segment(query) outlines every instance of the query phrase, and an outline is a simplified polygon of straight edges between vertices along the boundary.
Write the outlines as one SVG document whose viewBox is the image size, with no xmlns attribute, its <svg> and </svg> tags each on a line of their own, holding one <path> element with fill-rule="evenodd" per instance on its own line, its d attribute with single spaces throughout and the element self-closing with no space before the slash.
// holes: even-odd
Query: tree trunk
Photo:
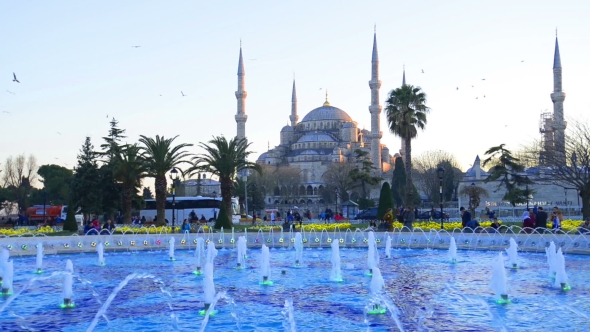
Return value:
<svg viewBox="0 0 590 332">
<path fill-rule="evenodd" d="M 413 188 L 412 175 L 411 152 L 411 139 L 406 137 L 405 142 L 405 149 L 406 154 L 405 158 L 406 184 L 405 192 L 406 196 L 405 205 L 407 207 L 413 207 Z"/>
<path fill-rule="evenodd" d="M 225 206 L 226 210 L 230 216 L 232 215 L 231 204 L 231 203 L 233 184 L 230 178 L 221 178 L 220 181 L 222 204 Z"/>
<path fill-rule="evenodd" d="M 166 225 L 165 218 L 166 193 L 167 183 L 166 176 L 155 176 L 155 192 L 156 196 L 157 214 L 157 225 L 161 226 Z"/>
<path fill-rule="evenodd" d="M 581 190 L 580 192 L 580 196 L 582 204 L 582 212 L 583 220 L 584 220 L 589 217 L 590 217 L 590 190 Z"/>
<path fill-rule="evenodd" d="M 130 224 L 131 222 L 132 205 L 134 188 L 135 187 L 127 185 L 125 186 L 124 186 L 122 191 L 123 201 L 123 223 L 126 224 Z"/>
</svg>

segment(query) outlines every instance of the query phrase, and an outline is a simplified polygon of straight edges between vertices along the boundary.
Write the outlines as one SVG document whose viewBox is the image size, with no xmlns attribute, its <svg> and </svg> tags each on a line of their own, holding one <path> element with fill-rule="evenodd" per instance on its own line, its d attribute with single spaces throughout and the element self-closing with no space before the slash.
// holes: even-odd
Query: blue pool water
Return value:
<svg viewBox="0 0 590 332">
<path fill-rule="evenodd" d="M 34 274 L 35 257 L 14 257 L 15 274 L 14 283 L 15 297 L 0 314 L 0 331 L 86 331 L 97 313 L 116 287 L 130 274 L 137 273 L 144 277 L 131 280 L 116 296 L 94 330 L 99 331 L 200 331 L 204 318 L 198 313 L 203 307 L 203 277 L 194 275 L 193 251 L 176 250 L 176 261 L 168 261 L 168 250 L 156 251 L 105 253 L 106 266 L 99 267 L 96 254 L 51 255 L 44 258 L 44 272 L 40 277 Z M 444 250 L 401 249 L 392 251 L 392 259 L 385 259 L 381 249 L 380 268 L 386 284 L 385 291 L 402 313 L 399 318 L 405 331 L 590 331 L 590 288 L 587 281 L 590 277 L 589 256 L 566 255 L 566 264 L 571 290 L 566 292 L 553 288 L 544 253 L 520 253 L 521 268 L 507 271 L 511 304 L 498 305 L 489 287 L 492 260 L 496 258 L 497 251 L 459 251 L 459 263 L 451 264 Z M 366 274 L 367 249 L 341 249 L 344 282 L 336 283 L 329 280 L 331 266 L 329 249 L 305 249 L 303 267 L 293 267 L 294 249 L 271 249 L 271 261 L 273 286 L 261 286 L 258 272 L 260 249 L 248 249 L 247 269 L 236 270 L 236 249 L 220 250 L 215 262 L 215 283 L 217 291 L 225 291 L 229 299 L 221 299 L 216 308 L 219 312 L 208 320 L 205 331 L 287 331 L 283 312 L 286 299 L 293 299 L 295 325 L 299 331 L 396 331 L 397 327 L 390 314 L 365 316 L 364 311 L 371 298 L 369 291 L 370 278 Z M 73 261 L 75 270 L 74 293 L 75 309 L 61 309 L 63 276 L 58 273 L 64 269 L 66 258 Z M 0 304 L 4 305 L 8 298 L 2 298 Z"/>
</svg>

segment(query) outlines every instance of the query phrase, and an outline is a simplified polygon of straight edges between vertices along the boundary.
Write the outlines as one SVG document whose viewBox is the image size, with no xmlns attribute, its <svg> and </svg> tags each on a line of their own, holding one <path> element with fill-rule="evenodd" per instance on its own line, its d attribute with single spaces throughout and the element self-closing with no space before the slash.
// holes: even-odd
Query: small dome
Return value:
<svg viewBox="0 0 590 332">
<path fill-rule="evenodd" d="M 281 130 L 281 132 L 293 132 L 294 130 L 294 128 L 290 126 L 286 125 L 288 126 L 284 126 Z"/>
<path fill-rule="evenodd" d="M 303 118 L 301 122 L 317 121 L 326 120 L 337 120 L 347 122 L 352 122 L 352 118 L 344 111 L 336 107 L 330 106 L 327 102 L 323 106 L 315 109 L 311 111 Z"/>
<path fill-rule="evenodd" d="M 269 153 L 265 152 L 263 153 L 258 157 L 257 161 L 263 161 L 267 158 L 268 154 Z"/>
<path fill-rule="evenodd" d="M 312 150 L 305 150 L 301 152 L 300 155 L 318 155 L 320 154 L 316 151 Z"/>
<path fill-rule="evenodd" d="M 308 133 L 301 137 L 297 142 L 298 143 L 313 142 L 335 142 L 335 139 L 331 136 L 326 133 L 322 132 L 319 132 L 315 133 Z"/>
</svg>

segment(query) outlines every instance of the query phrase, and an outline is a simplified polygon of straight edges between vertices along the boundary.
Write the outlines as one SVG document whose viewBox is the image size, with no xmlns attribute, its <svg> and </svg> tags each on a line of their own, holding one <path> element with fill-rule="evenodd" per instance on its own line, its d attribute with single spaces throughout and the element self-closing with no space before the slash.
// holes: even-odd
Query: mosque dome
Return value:
<svg viewBox="0 0 590 332">
<path fill-rule="evenodd" d="M 344 122 L 343 128 L 354 128 L 357 126 L 352 122 L 346 122 L 345 124 Z"/>
<path fill-rule="evenodd" d="M 297 143 L 316 142 L 336 142 L 336 140 L 331 136 L 326 133 L 322 132 L 316 132 L 314 133 L 308 133 L 302 136 L 297 142 Z"/>
<path fill-rule="evenodd" d="M 317 121 L 328 120 L 337 120 L 345 122 L 353 122 L 352 118 L 344 111 L 336 107 L 332 106 L 327 101 L 320 107 L 316 108 L 311 111 L 303 118 L 301 122 Z"/>
<path fill-rule="evenodd" d="M 281 130 L 281 132 L 290 132 L 294 131 L 294 128 L 288 125 L 284 126 Z"/>
</svg>

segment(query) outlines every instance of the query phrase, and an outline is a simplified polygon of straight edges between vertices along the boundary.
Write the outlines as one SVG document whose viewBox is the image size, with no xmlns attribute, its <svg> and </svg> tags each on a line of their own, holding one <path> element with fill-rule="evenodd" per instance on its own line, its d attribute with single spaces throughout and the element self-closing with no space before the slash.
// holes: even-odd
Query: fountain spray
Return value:
<svg viewBox="0 0 590 332">
<path fill-rule="evenodd" d="M 73 296 L 73 265 L 71 260 L 66 260 L 66 273 L 64 274 L 63 293 L 63 303 L 61 304 L 61 308 L 70 308 L 74 307 Z"/>
<path fill-rule="evenodd" d="M 551 240 L 549 247 L 545 248 L 547 260 L 548 266 L 549 264 L 550 275 L 551 277 L 555 277 L 557 270 L 557 263 L 556 258 L 557 260 L 556 253 L 556 248 L 555 243 Z"/>
<path fill-rule="evenodd" d="M 36 272 L 37 274 L 41 274 L 42 272 L 42 264 L 44 251 L 43 244 L 42 242 L 39 242 L 37 246 L 36 265 Z"/>
<path fill-rule="evenodd" d="M 370 284 L 370 290 L 372 295 L 378 298 L 382 294 L 383 288 L 385 285 L 384 280 L 382 276 L 378 267 L 373 267 L 372 272 L 372 276 Z M 386 311 L 386 309 L 382 307 L 380 301 L 378 300 L 372 303 L 371 309 L 368 310 L 367 314 L 384 314 Z"/>
<path fill-rule="evenodd" d="M 367 264 L 369 271 L 368 275 L 371 276 L 373 272 L 373 269 L 378 267 L 379 263 L 379 253 L 378 253 L 375 239 L 375 235 L 373 231 L 370 231 L 368 235 L 368 251 Z"/>
<path fill-rule="evenodd" d="M 204 267 L 204 277 L 203 281 L 204 297 L 204 310 L 199 311 L 200 315 L 205 315 L 209 309 L 215 298 L 215 288 L 213 276 L 213 262 L 207 262 Z M 211 311 L 209 314 L 213 314 Z"/>
<path fill-rule="evenodd" d="M 513 237 L 510 240 L 510 245 L 508 249 L 506 249 L 512 269 L 517 269 L 518 267 L 518 261 L 517 263 L 518 256 L 518 252 L 517 254 L 518 247 L 516 242 Z"/>
<path fill-rule="evenodd" d="M 173 237 L 171 237 L 169 241 L 169 259 L 172 261 L 176 260 L 175 259 L 174 253 L 175 249 L 175 238 Z"/>
<path fill-rule="evenodd" d="M 333 241 L 331 245 L 332 251 L 331 259 L 332 267 L 330 278 L 332 280 L 337 282 L 341 282 L 343 281 L 341 268 L 341 259 L 339 249 L 339 241 Z"/>
<path fill-rule="evenodd" d="M 2 249 L 2 251 L 0 251 L 0 273 L 0 283 L 1 285 L 3 281 L 3 271 L 6 269 L 6 265 L 8 261 L 10 253 L 9 252 L 7 249 Z"/>
<path fill-rule="evenodd" d="M 262 285 L 273 285 L 273 283 L 270 279 L 271 274 L 270 263 L 270 255 L 269 248 L 264 244 L 262 245 L 261 260 L 261 271 L 262 281 L 259 283 Z"/>
<path fill-rule="evenodd" d="M 205 253 L 204 246 L 204 240 L 201 238 L 197 238 L 196 248 L 195 251 L 196 265 L 196 269 L 193 273 L 197 275 L 201 275 L 203 272 L 202 273 L 202 268 L 204 264 Z"/>
<path fill-rule="evenodd" d="M 238 239 L 237 248 L 237 268 L 239 269 L 244 268 L 246 267 L 245 260 L 247 247 L 245 237 L 241 235 Z"/>
<path fill-rule="evenodd" d="M 13 261 L 8 261 L 3 264 L 3 275 L 2 290 L 2 295 L 7 296 L 12 295 L 13 281 L 14 272 L 13 267 Z"/>
<path fill-rule="evenodd" d="M 295 235 L 294 245 L 295 249 L 295 264 L 297 267 L 301 266 L 302 261 L 303 247 L 302 234 L 299 232 Z"/>
<path fill-rule="evenodd" d="M 559 248 L 556 254 L 556 267 L 555 286 L 563 290 L 570 290 L 571 288 L 567 283 L 568 279 L 565 268 L 565 258 L 562 252 L 562 248 Z"/>
<path fill-rule="evenodd" d="M 391 250 L 392 240 L 390 236 L 388 236 L 386 242 L 385 252 L 385 256 L 387 259 L 391 258 Z"/>
<path fill-rule="evenodd" d="M 456 263 L 457 261 L 457 247 L 456 242 L 454 237 L 451 237 L 448 251 L 449 257 L 452 263 Z"/>
<path fill-rule="evenodd" d="M 208 243 L 207 250 L 206 263 L 210 263 L 214 264 L 214 260 L 218 253 L 218 251 L 215 247 L 215 245 L 212 241 Z"/>
<path fill-rule="evenodd" d="M 498 298 L 497 303 L 502 304 L 506 304 L 511 302 L 508 298 L 507 285 L 507 279 L 505 271 L 503 253 L 499 252 L 497 259 L 493 261 L 492 266 L 492 276 L 490 286 L 495 293 Z"/>
<path fill-rule="evenodd" d="M 100 244 L 99 242 L 97 246 L 98 262 L 100 266 L 105 266 L 104 251 L 104 246 L 102 242 Z"/>
</svg>

